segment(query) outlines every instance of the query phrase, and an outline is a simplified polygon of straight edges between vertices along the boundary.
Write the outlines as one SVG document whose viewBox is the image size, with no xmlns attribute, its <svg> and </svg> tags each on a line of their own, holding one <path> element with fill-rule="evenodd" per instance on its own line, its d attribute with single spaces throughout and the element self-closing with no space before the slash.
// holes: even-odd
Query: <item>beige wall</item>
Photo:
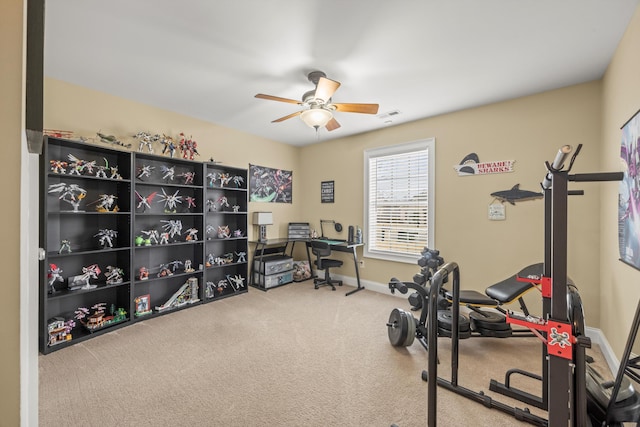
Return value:
<svg viewBox="0 0 640 427">
<path fill-rule="evenodd" d="M 24 0 L 3 0 L 0 15 L 0 80 L 0 125 L 3 137 L 3 164 L 0 170 L 0 182 L 4 183 L 2 193 L 5 202 L 0 214 L 0 218 L 3 224 L 2 237 L 4 244 L 0 246 L 0 268 L 2 272 L 2 296 L 0 300 L 0 313 L 2 313 L 2 328 L 0 328 L 0 364 L 0 426 L 18 426 L 20 419 L 20 272 L 19 244 L 20 240 L 20 186 L 15 184 L 20 176 L 22 123 L 23 117 L 23 36 Z"/>
<path fill-rule="evenodd" d="M 640 272 L 618 261 L 619 253 L 617 231 L 617 205 L 618 189 L 617 185 L 609 185 L 603 193 L 601 209 L 601 260 L 600 283 L 601 329 L 619 358 L 624 347 L 636 307 L 640 298 Z M 603 170 L 620 170 L 620 148 L 621 134 L 620 127 L 635 113 L 640 109 L 640 40 L 640 7 L 635 13 L 608 69 L 603 80 L 603 116 L 601 157 Z"/>
<path fill-rule="evenodd" d="M 89 138 L 89 142 L 104 146 L 108 146 L 96 139 L 96 132 L 114 135 L 124 142 L 133 144 L 132 149 L 137 150 L 136 141 L 130 136 L 141 131 L 171 135 L 175 138 L 182 132 L 193 137 L 197 141 L 200 155 L 196 160 L 206 161 L 211 158 L 222 162 L 226 165 L 245 168 L 250 164 L 293 170 L 294 181 L 293 190 L 293 204 L 278 204 L 250 203 L 249 211 L 272 211 L 276 222 L 283 225 L 268 226 L 268 238 L 286 234 L 288 222 L 300 221 L 300 208 L 303 195 L 303 190 L 297 177 L 299 150 L 295 147 L 265 139 L 189 117 L 92 90 L 73 85 L 54 79 L 45 79 L 45 115 L 44 120 L 46 128 L 73 131 L 75 136 Z M 252 237 L 256 227 L 250 227 L 248 236 Z"/>
<path fill-rule="evenodd" d="M 543 200 L 520 202 L 516 206 L 506 205 L 506 221 L 488 221 L 488 205 L 493 201 L 489 193 L 510 188 L 519 183 L 524 190 L 539 191 L 539 184 L 544 176 L 544 160 L 551 160 L 561 145 L 583 143 L 584 147 L 574 168 L 575 173 L 596 170 L 600 153 L 600 82 L 592 82 L 509 101 L 444 115 L 394 127 L 371 133 L 309 146 L 302 149 L 301 168 L 307 203 L 303 207 L 302 216 L 317 225 L 320 218 L 333 218 L 345 224 L 363 224 L 363 150 L 373 147 L 402 143 L 435 136 L 436 144 L 436 218 L 435 245 L 447 261 L 457 261 L 461 270 L 461 285 L 465 288 L 483 291 L 486 287 L 515 273 L 521 268 L 543 260 Z M 569 274 L 579 285 L 587 310 L 587 319 L 590 326 L 598 326 L 599 318 L 598 257 L 599 191 L 597 186 L 587 186 L 587 196 L 570 200 Z M 516 160 L 514 173 L 467 177 L 459 177 L 452 168 L 471 152 L 477 153 L 481 161 Z M 414 264 L 401 264 L 366 258 L 361 276 L 365 279 L 385 284 L 393 276 L 409 281 L 420 269 Z M 336 204 L 320 204 L 319 188 L 321 180 L 335 180 Z M 529 299 L 534 308 L 539 302 L 539 295 L 530 294 Z"/>
</svg>

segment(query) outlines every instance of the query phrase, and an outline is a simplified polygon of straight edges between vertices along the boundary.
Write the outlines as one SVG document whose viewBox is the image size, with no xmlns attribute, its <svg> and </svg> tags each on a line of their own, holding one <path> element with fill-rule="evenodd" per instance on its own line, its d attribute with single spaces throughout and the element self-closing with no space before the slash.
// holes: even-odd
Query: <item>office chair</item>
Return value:
<svg viewBox="0 0 640 427">
<path fill-rule="evenodd" d="M 324 279 L 316 278 L 314 280 L 314 287 L 316 290 L 320 286 L 328 285 L 335 291 L 335 284 L 342 286 L 342 280 L 335 280 L 331 279 L 329 271 L 330 268 L 339 267 L 344 263 L 340 260 L 325 258 L 324 257 L 331 255 L 331 249 L 329 243 L 317 240 L 313 240 L 310 242 L 313 254 L 317 257 L 314 263 L 318 269 L 324 270 Z"/>
</svg>

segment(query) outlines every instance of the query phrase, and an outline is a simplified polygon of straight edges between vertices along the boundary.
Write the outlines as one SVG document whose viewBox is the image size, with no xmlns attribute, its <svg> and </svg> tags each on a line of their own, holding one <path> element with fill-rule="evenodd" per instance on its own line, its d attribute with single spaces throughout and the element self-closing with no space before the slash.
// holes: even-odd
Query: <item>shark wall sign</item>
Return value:
<svg viewBox="0 0 640 427">
<path fill-rule="evenodd" d="M 507 202 L 514 205 L 518 202 L 537 199 L 544 197 L 543 194 L 544 193 L 525 190 L 520 190 L 520 184 L 515 184 L 512 188 L 508 190 L 498 191 L 491 193 L 491 196 L 498 200 L 502 202 Z"/>
<path fill-rule="evenodd" d="M 475 153 L 470 153 L 462 159 L 459 165 L 454 166 L 454 168 L 457 172 L 459 176 L 465 176 L 489 174 L 513 172 L 513 167 L 516 160 L 509 160 L 485 162 L 480 162 L 478 155 Z"/>
</svg>

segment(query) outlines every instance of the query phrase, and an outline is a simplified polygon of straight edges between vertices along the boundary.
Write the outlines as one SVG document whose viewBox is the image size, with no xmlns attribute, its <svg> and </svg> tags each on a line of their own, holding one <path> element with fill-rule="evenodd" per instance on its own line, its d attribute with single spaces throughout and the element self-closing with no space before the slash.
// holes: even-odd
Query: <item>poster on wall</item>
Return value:
<svg viewBox="0 0 640 427">
<path fill-rule="evenodd" d="M 334 196 L 335 192 L 334 181 L 321 181 L 321 203 L 334 203 Z"/>
<path fill-rule="evenodd" d="M 640 155 L 638 151 L 638 142 L 640 138 L 640 110 L 633 117 L 622 126 L 622 135 L 620 155 L 624 170 L 624 176 L 619 185 L 618 212 L 618 227 L 620 260 L 640 270 L 640 176 L 637 171 L 640 164 Z"/>
<path fill-rule="evenodd" d="M 292 171 L 277 169 L 254 165 L 249 164 L 249 201 L 254 202 L 288 203 L 292 203 Z"/>
</svg>

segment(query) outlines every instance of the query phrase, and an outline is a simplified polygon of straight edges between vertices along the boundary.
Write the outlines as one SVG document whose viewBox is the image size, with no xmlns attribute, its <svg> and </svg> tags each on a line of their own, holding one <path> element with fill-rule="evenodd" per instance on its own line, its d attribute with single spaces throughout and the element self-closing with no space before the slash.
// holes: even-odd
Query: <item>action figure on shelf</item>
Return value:
<svg viewBox="0 0 640 427">
<path fill-rule="evenodd" d="M 113 266 L 107 266 L 105 275 L 106 279 L 106 284 L 118 284 L 123 282 L 124 270 L 120 268 Z"/>
<path fill-rule="evenodd" d="M 187 203 L 187 209 L 194 208 L 196 208 L 195 198 L 190 196 L 186 196 L 185 199 L 185 200 Z"/>
<path fill-rule="evenodd" d="M 219 203 L 221 210 L 222 208 L 223 207 L 230 207 L 228 200 L 226 196 L 222 196 L 217 199 L 216 203 Z"/>
<path fill-rule="evenodd" d="M 221 293 L 227 288 L 229 284 L 228 283 L 225 279 L 222 279 L 218 281 L 217 286 L 217 290 L 220 294 Z"/>
<path fill-rule="evenodd" d="M 108 165 L 108 161 L 105 157 L 104 159 L 105 165 L 100 165 L 96 166 L 97 170 L 95 174 L 96 178 L 107 178 L 107 174 L 106 172 L 109 167 Z"/>
<path fill-rule="evenodd" d="M 118 166 L 116 165 L 117 166 L 110 167 L 110 176 L 109 178 L 117 180 L 121 180 L 123 179 L 121 175 L 119 174 L 118 170 Z"/>
<path fill-rule="evenodd" d="M 140 140 L 138 151 L 141 152 L 143 151 L 144 147 L 146 147 L 149 153 L 154 153 L 153 146 L 152 147 L 153 142 L 159 141 L 162 138 L 157 134 L 152 136 L 149 132 L 139 132 L 132 137 Z"/>
<path fill-rule="evenodd" d="M 80 187 L 76 184 L 59 183 L 57 184 L 50 184 L 49 186 L 48 193 L 60 193 L 59 200 L 62 200 L 72 205 L 74 213 L 79 211 L 79 205 L 85 197 L 87 193 L 86 190 Z"/>
<path fill-rule="evenodd" d="M 233 236 L 235 238 L 241 238 L 243 235 L 243 231 L 239 229 L 235 230 L 234 229 Z"/>
<path fill-rule="evenodd" d="M 232 179 L 237 188 L 241 187 L 244 181 L 244 179 L 242 176 L 238 175 L 234 176 L 233 179 Z"/>
<path fill-rule="evenodd" d="M 58 252 L 60 254 L 61 254 L 66 251 L 68 253 L 72 253 L 70 241 L 66 239 L 63 239 L 61 242 L 60 248 Z"/>
<path fill-rule="evenodd" d="M 227 279 L 229 283 L 231 283 L 232 286 L 235 291 L 237 291 L 241 288 L 244 288 L 244 280 L 245 280 L 242 276 L 238 275 L 233 276 L 232 278 L 230 275 L 226 275 Z"/>
<path fill-rule="evenodd" d="M 239 212 L 240 206 L 238 205 L 234 205 L 233 204 L 232 209 L 234 213 L 238 213 Z"/>
<path fill-rule="evenodd" d="M 184 184 L 186 185 L 194 184 L 195 172 L 186 172 L 179 175 L 177 176 L 184 178 Z"/>
<path fill-rule="evenodd" d="M 101 271 L 97 264 L 93 264 L 82 268 L 82 274 L 75 277 L 73 282 L 70 286 L 69 290 L 86 289 L 92 289 L 98 286 L 90 283 L 90 279 L 97 279 Z M 82 284 L 84 281 L 84 285 Z"/>
<path fill-rule="evenodd" d="M 159 244 L 158 236 L 159 238 L 159 233 L 156 229 L 152 229 L 150 230 L 141 230 L 141 234 L 142 233 L 148 237 L 145 240 L 145 246 L 149 246 L 154 243 L 157 245 L 157 244 Z"/>
<path fill-rule="evenodd" d="M 170 243 L 169 242 L 169 233 L 167 232 L 163 232 L 161 233 L 160 234 L 160 240 L 159 244 L 161 245 Z"/>
<path fill-rule="evenodd" d="M 236 262 L 238 263 L 242 263 L 246 262 L 246 252 L 242 251 L 240 252 L 235 252 L 237 258 Z"/>
<path fill-rule="evenodd" d="M 208 281 L 206 282 L 205 293 L 205 297 L 208 299 L 213 298 L 215 294 L 215 286 L 214 282 Z"/>
<path fill-rule="evenodd" d="M 206 264 L 205 262 L 206 267 L 210 267 L 214 265 L 215 256 L 213 253 L 209 253 L 206 257 Z"/>
<path fill-rule="evenodd" d="M 171 276 L 173 275 L 173 273 L 169 267 L 169 264 L 161 264 L 160 266 L 160 270 L 157 275 L 158 278 L 162 277 Z"/>
<path fill-rule="evenodd" d="M 174 194 L 170 195 L 166 193 L 164 188 L 161 188 L 162 194 L 158 196 L 162 199 L 158 202 L 164 202 L 165 206 L 164 213 L 176 213 L 177 203 L 182 203 L 182 196 L 178 196 L 179 190 L 176 190 Z"/>
<path fill-rule="evenodd" d="M 230 181 L 232 179 L 230 174 L 228 173 L 219 173 L 218 178 L 220 181 L 220 186 L 223 187 L 227 185 Z"/>
<path fill-rule="evenodd" d="M 66 169 L 68 165 L 68 163 L 64 161 L 58 160 L 50 160 L 51 170 L 53 173 L 58 174 L 66 174 Z"/>
<path fill-rule="evenodd" d="M 209 187 L 213 187 L 215 182 L 217 179 L 217 173 L 213 172 L 211 172 L 206 175 L 206 176 L 209 180 Z"/>
<path fill-rule="evenodd" d="M 117 237 L 118 231 L 110 229 L 100 229 L 98 233 L 92 237 L 98 237 L 100 246 L 104 249 L 109 248 L 113 248 L 113 240 Z"/>
<path fill-rule="evenodd" d="M 55 264 L 51 263 L 49 266 L 48 276 L 49 294 L 53 294 L 57 292 L 55 285 L 56 282 L 64 282 L 64 279 L 61 274 L 64 271 Z"/>
<path fill-rule="evenodd" d="M 174 180 L 175 172 L 175 168 L 174 166 L 170 167 L 163 165 L 161 167 L 161 171 L 163 175 L 161 179 L 173 181 Z"/>
<path fill-rule="evenodd" d="M 136 178 L 142 180 L 142 178 L 149 178 L 151 173 L 155 168 L 154 166 L 148 165 L 142 165 L 138 171 L 137 175 L 136 173 Z"/>
<path fill-rule="evenodd" d="M 207 240 L 211 240 L 211 239 L 210 235 L 216 232 L 216 227 L 211 224 L 207 224 L 205 228 L 205 232 Z"/>
<path fill-rule="evenodd" d="M 215 211 L 215 204 L 214 200 L 210 199 L 207 199 L 206 204 L 207 210 L 208 212 L 212 212 Z"/>
<path fill-rule="evenodd" d="M 229 252 L 229 253 L 224 254 L 224 264 L 232 264 L 234 261 L 234 254 L 233 252 Z"/>
<path fill-rule="evenodd" d="M 179 133 L 181 138 L 179 143 L 179 147 L 183 155 L 183 158 L 186 159 L 193 160 L 195 155 L 200 155 L 197 149 L 197 142 L 191 138 L 193 137 L 187 138 L 183 133 Z"/>
<path fill-rule="evenodd" d="M 166 265 L 171 266 L 171 269 L 172 273 L 175 273 L 181 265 L 184 265 L 184 262 L 179 260 L 175 260 L 171 262 Z"/>
<path fill-rule="evenodd" d="M 99 137 L 101 142 L 108 143 L 120 146 L 127 148 L 131 148 L 131 144 L 125 144 L 120 141 L 113 135 L 108 135 L 97 132 L 97 136 Z"/>
<path fill-rule="evenodd" d="M 147 280 L 149 275 L 149 270 L 145 267 L 140 267 L 139 270 L 139 280 Z"/>
<path fill-rule="evenodd" d="M 229 238 L 230 236 L 230 230 L 228 226 L 226 225 L 224 226 L 218 226 L 217 233 L 218 238 Z"/>
<path fill-rule="evenodd" d="M 135 191 L 136 196 L 138 200 L 138 203 L 136 207 L 138 209 L 143 208 L 142 212 L 146 212 L 146 209 L 151 209 L 151 205 L 150 204 L 157 194 L 155 191 L 151 193 L 147 196 L 145 197 L 141 196 L 138 192 L 139 191 Z"/>
<path fill-rule="evenodd" d="M 96 210 L 98 212 L 119 212 L 119 209 L 117 205 L 114 206 L 115 201 L 117 198 L 117 196 L 109 194 L 100 194 L 98 200 L 93 202 L 89 203 L 89 205 L 97 203 Z"/>
<path fill-rule="evenodd" d="M 197 241 L 198 239 L 198 235 L 197 237 L 198 230 L 195 228 L 190 228 L 185 231 L 186 236 L 185 241 Z"/>
<path fill-rule="evenodd" d="M 68 154 L 67 158 L 69 159 L 69 164 L 68 162 L 69 170 L 69 175 L 82 175 L 83 172 L 85 168 L 85 161 L 80 159 L 75 156 L 71 154 Z"/>
<path fill-rule="evenodd" d="M 190 259 L 186 259 L 184 262 L 184 272 L 186 273 L 190 273 L 195 271 L 195 270 L 192 266 L 192 262 Z"/>
<path fill-rule="evenodd" d="M 169 237 L 174 238 L 175 235 L 181 235 L 182 233 L 182 224 L 181 220 L 160 220 L 166 224 L 162 226 L 169 234 Z"/>
<path fill-rule="evenodd" d="M 164 147 L 163 146 L 162 155 L 169 151 L 169 155 L 172 159 L 174 157 L 175 149 L 176 151 L 176 146 L 172 137 L 168 136 L 167 136 L 163 134 L 161 141 Z"/>
</svg>

